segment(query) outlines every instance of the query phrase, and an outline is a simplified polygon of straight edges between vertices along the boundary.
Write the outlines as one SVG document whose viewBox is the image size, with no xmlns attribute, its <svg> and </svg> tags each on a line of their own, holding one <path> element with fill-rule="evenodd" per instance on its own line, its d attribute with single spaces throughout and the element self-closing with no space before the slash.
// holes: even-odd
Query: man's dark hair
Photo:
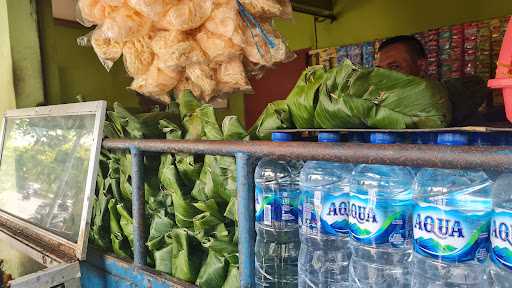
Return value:
<svg viewBox="0 0 512 288">
<path fill-rule="evenodd" d="M 388 47 L 395 44 L 402 44 L 406 45 L 412 55 L 416 56 L 418 59 L 425 58 L 426 58 L 426 53 L 422 43 L 415 37 L 410 35 L 403 35 L 385 39 L 387 40 L 383 41 L 379 47 L 378 51 L 381 51 L 387 47 Z"/>
</svg>

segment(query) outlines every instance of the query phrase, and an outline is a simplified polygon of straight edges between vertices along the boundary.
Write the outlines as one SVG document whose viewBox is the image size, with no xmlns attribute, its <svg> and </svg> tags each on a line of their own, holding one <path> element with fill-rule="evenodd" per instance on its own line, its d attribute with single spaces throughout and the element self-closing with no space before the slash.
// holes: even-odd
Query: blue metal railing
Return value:
<svg viewBox="0 0 512 288">
<path fill-rule="evenodd" d="M 263 141 L 211 141 L 159 140 L 117 140 L 110 139 L 104 140 L 103 147 L 112 150 L 130 150 L 132 157 L 133 214 L 134 228 L 134 266 L 144 266 L 146 262 L 146 249 L 144 241 L 145 230 L 144 215 L 143 152 L 178 153 L 202 154 L 232 156 L 236 157 L 237 174 L 239 237 L 240 273 L 241 288 L 255 287 L 255 265 L 254 258 L 255 228 L 254 217 L 255 213 L 253 172 L 255 157 L 268 157 L 278 159 L 320 160 L 356 163 L 387 164 L 410 166 L 445 168 L 475 168 L 505 170 L 512 166 L 512 151 L 510 147 L 487 147 L 459 146 L 455 147 L 431 145 L 415 145 L 401 144 L 393 145 L 309 143 L 303 142 L 275 143 Z"/>
</svg>

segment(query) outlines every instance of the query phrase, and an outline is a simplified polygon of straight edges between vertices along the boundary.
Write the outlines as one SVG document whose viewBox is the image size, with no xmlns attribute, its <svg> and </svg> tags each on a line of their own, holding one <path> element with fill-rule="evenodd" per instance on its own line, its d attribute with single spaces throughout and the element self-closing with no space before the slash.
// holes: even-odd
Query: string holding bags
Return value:
<svg viewBox="0 0 512 288">
<path fill-rule="evenodd" d="M 217 97 L 226 97 L 235 92 L 249 93 L 253 91 L 247 77 L 279 63 L 288 61 L 293 57 L 281 35 L 272 26 L 272 18 L 291 18 L 291 5 L 289 0 L 118 0 L 79 0 L 77 4 L 79 22 L 88 27 L 95 26 L 94 31 L 78 39 L 80 45 L 91 46 L 106 69 L 110 70 L 116 61 L 122 56 L 127 74 L 134 79 L 129 88 L 164 104 L 169 104 L 174 94 L 190 89 L 198 99 L 208 102 Z"/>
</svg>

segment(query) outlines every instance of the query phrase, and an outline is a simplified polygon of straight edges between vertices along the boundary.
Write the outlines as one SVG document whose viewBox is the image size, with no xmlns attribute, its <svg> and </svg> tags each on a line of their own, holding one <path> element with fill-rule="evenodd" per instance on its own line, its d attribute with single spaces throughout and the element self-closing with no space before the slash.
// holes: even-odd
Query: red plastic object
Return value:
<svg viewBox="0 0 512 288">
<path fill-rule="evenodd" d="M 504 38 L 499 57 L 497 65 L 496 75 L 496 79 L 492 79 L 488 81 L 488 87 L 495 89 L 503 89 L 504 102 L 507 118 L 512 123 L 512 17 L 508 24 L 507 31 Z"/>
</svg>

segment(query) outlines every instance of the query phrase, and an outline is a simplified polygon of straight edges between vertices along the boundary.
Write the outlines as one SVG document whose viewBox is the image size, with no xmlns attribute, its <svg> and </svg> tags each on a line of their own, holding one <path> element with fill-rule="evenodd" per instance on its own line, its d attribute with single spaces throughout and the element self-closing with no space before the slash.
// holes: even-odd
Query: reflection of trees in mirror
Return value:
<svg viewBox="0 0 512 288">
<path fill-rule="evenodd" d="M 32 214 L 27 220 L 53 231 L 69 240 L 76 241 L 78 235 L 91 147 L 94 124 L 94 115 L 80 115 L 76 116 L 47 117 L 7 120 L 6 139 L 3 155 L 4 160 L 8 158 L 14 159 L 15 179 L 5 179 L 15 183 L 15 189 L 10 190 L 22 195 L 17 196 L 25 203 L 33 203 L 34 207 L 27 207 Z M 8 211 L 1 203 L 0 208 Z M 0 183 L 0 186 L 7 186 Z"/>
</svg>

